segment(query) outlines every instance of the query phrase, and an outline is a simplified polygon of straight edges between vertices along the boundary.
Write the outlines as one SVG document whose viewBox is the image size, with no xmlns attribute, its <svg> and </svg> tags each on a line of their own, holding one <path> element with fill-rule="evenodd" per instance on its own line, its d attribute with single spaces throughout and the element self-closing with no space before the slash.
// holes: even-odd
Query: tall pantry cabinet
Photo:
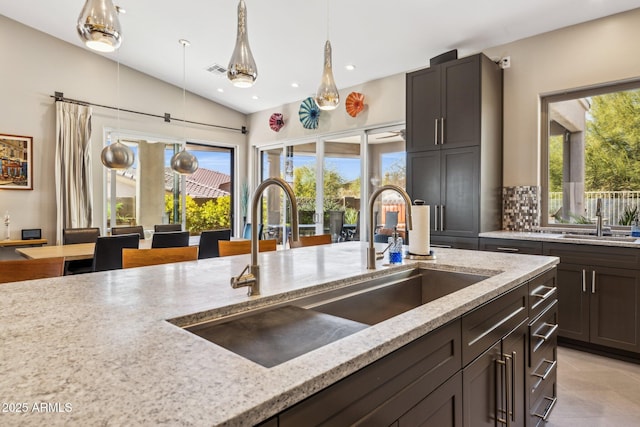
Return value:
<svg viewBox="0 0 640 427">
<path fill-rule="evenodd" d="M 469 57 L 453 60 L 407 74 L 406 90 L 407 190 L 413 199 L 423 199 L 430 207 L 431 235 L 432 243 L 462 248 L 478 249 L 478 232 L 501 230 L 502 144 L 502 71 L 498 65 L 481 53 Z"/>
</svg>

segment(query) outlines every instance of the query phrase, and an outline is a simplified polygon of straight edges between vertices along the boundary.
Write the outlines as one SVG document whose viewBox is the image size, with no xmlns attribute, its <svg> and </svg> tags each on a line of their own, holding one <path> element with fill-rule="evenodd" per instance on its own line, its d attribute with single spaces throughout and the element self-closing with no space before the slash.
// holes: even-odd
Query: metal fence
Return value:
<svg viewBox="0 0 640 427">
<path fill-rule="evenodd" d="M 584 198 L 585 212 L 581 213 L 572 213 L 580 216 L 584 216 L 587 220 L 595 222 L 596 204 L 598 198 L 602 199 L 602 207 L 603 221 L 609 225 L 618 225 L 620 220 L 624 215 L 625 209 L 629 209 L 635 207 L 640 207 L 640 191 L 592 191 L 584 193 Z M 563 192 L 549 192 L 549 210 L 550 214 L 557 212 L 562 206 Z"/>
</svg>

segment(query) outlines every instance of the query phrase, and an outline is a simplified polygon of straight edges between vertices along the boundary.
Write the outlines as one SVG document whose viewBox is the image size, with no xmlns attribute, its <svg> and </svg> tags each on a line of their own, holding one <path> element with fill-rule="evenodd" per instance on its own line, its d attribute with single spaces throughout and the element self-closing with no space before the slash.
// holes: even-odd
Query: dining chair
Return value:
<svg viewBox="0 0 640 427">
<path fill-rule="evenodd" d="M 328 244 L 332 243 L 332 238 L 331 234 L 320 234 L 322 235 L 304 236 L 299 236 L 299 240 L 297 241 L 290 240 L 289 245 L 290 243 L 290 248 L 296 248 L 301 247 L 321 245 Z"/>
<path fill-rule="evenodd" d="M 153 234 L 151 248 L 159 248 L 180 247 L 189 246 L 189 231 L 172 231 L 168 232 L 159 232 Z"/>
<path fill-rule="evenodd" d="M 200 236 L 198 258 L 201 259 L 219 257 L 219 252 L 218 241 L 223 240 L 229 241 L 231 237 L 231 229 L 223 229 L 221 230 L 207 230 L 202 232 Z"/>
<path fill-rule="evenodd" d="M 111 236 L 118 235 L 136 233 L 139 235 L 139 239 L 144 239 L 144 231 L 143 226 L 139 225 L 141 226 L 132 226 L 112 227 L 111 230 Z"/>
<path fill-rule="evenodd" d="M 251 240 L 220 240 L 218 243 L 220 257 L 243 254 L 247 254 L 251 252 Z M 259 252 L 276 251 L 276 239 L 258 240 Z"/>
<path fill-rule="evenodd" d="M 329 211 L 329 229 L 331 237 L 333 242 L 340 242 L 345 240 L 344 227 L 344 219 L 345 211 Z"/>
<path fill-rule="evenodd" d="M 64 271 L 64 257 L 57 257 L 55 258 L 29 259 L 19 260 L 10 260 L 0 261 L 0 283 L 5 283 L 36 279 L 62 276 Z"/>
<path fill-rule="evenodd" d="M 243 238 L 246 239 L 251 239 L 252 228 L 252 224 L 247 222 L 244 226 L 243 231 Z M 263 225 L 261 222 L 258 227 L 258 239 L 262 239 Z"/>
<path fill-rule="evenodd" d="M 67 228 L 63 229 L 63 245 L 86 243 L 95 243 L 100 234 L 100 228 L 96 227 L 89 227 L 85 228 Z M 83 259 L 81 260 L 77 260 L 65 261 L 64 274 L 67 275 L 87 273 L 93 271 L 93 261 L 90 259 Z"/>
<path fill-rule="evenodd" d="M 130 234 L 125 234 L 99 237 L 96 242 L 94 251 L 93 264 L 93 271 L 102 271 L 120 269 L 122 268 L 122 250 L 125 248 L 138 248 L 140 241 L 139 235 L 135 232 Z"/>
<path fill-rule="evenodd" d="M 198 260 L 198 246 L 187 246 L 185 247 L 173 247 L 142 249 L 122 249 L 122 265 L 124 269 L 131 268 L 162 264 Z"/>
<path fill-rule="evenodd" d="M 155 225 L 154 226 L 154 232 L 165 232 L 178 231 L 182 231 L 182 224 L 157 224 Z"/>
</svg>

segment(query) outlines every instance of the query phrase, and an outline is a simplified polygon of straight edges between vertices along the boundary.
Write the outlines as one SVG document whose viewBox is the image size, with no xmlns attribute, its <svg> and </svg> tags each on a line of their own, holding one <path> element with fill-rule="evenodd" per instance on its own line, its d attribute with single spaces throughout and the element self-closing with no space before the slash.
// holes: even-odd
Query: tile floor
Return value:
<svg viewBox="0 0 640 427">
<path fill-rule="evenodd" d="M 558 347 L 558 402 L 550 416 L 546 427 L 629 427 L 640 426 L 640 365 L 621 361 L 562 347 Z"/>
</svg>

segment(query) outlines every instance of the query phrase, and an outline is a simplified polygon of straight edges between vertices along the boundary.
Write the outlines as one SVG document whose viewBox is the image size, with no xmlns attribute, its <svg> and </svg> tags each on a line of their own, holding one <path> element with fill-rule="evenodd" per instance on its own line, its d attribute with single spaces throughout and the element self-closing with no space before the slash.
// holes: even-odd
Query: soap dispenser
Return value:
<svg viewBox="0 0 640 427">
<path fill-rule="evenodd" d="M 393 235 L 388 238 L 389 250 L 389 264 L 398 264 L 402 263 L 403 238 L 398 235 L 397 227 L 394 227 Z"/>
</svg>

